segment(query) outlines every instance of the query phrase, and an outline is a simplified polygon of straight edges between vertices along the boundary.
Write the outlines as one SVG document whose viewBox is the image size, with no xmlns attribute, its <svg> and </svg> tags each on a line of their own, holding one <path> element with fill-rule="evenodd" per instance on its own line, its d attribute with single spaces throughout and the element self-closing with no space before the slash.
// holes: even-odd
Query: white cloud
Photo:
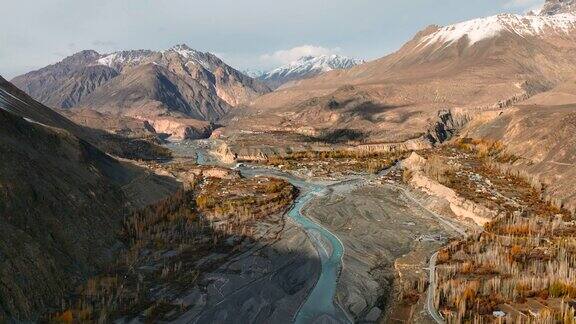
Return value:
<svg viewBox="0 0 576 324">
<path fill-rule="evenodd" d="M 283 65 L 294 61 L 304 56 L 309 56 L 328 55 L 338 53 L 342 50 L 339 48 L 328 48 L 320 46 L 310 45 L 303 45 L 289 49 L 276 51 L 276 52 L 265 54 L 260 56 L 260 59 L 263 63 L 268 64 Z"/>
<path fill-rule="evenodd" d="M 538 12 L 542 9 L 543 4 L 543 0 L 510 0 L 503 6 L 506 8 L 520 8 L 527 12 L 531 11 Z"/>
</svg>

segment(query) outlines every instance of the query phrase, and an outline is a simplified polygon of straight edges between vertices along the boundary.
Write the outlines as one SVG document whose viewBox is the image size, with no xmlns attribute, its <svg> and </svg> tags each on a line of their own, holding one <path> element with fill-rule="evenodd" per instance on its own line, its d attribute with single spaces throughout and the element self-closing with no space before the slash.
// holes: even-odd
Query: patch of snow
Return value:
<svg viewBox="0 0 576 324">
<path fill-rule="evenodd" d="M 212 72 L 215 70 L 215 66 L 210 62 L 211 54 L 202 52 L 192 49 L 186 45 L 181 44 L 173 47 L 168 50 L 163 52 L 163 54 L 170 51 L 175 52 L 179 55 L 185 60 L 187 60 L 186 65 L 190 64 L 199 65 L 205 69 Z"/>
<path fill-rule="evenodd" d="M 213 72 L 218 66 L 221 63 L 219 59 L 210 53 L 205 53 L 192 49 L 186 45 L 180 44 L 166 50 L 156 51 L 144 50 L 122 51 L 112 53 L 104 56 L 98 59 L 95 64 L 110 67 L 120 71 L 127 66 L 135 66 L 144 63 L 152 63 L 161 66 L 166 66 L 167 62 L 166 55 L 170 53 L 176 53 L 181 59 L 184 65 L 192 64 L 201 66 L 207 70 Z"/>
<path fill-rule="evenodd" d="M 26 105 L 26 102 L 25 102 L 21 99 L 15 96 L 9 92 L 3 89 L 0 89 L 0 109 L 2 109 L 9 112 L 13 112 L 9 109 L 10 104 L 6 97 L 7 96 L 11 97 L 12 99 L 16 100 L 21 103 Z"/>
<path fill-rule="evenodd" d="M 151 51 L 141 50 L 137 50 L 135 51 L 122 51 L 113 53 L 105 56 L 97 60 L 97 64 L 106 66 L 117 69 L 122 69 L 127 66 L 132 65 L 136 65 L 144 61 L 155 53 Z"/>
<path fill-rule="evenodd" d="M 45 127 L 49 127 L 48 125 L 41 123 L 29 118 L 25 117 L 23 117 L 24 120 L 30 123 L 32 123 L 40 125 Z"/>
<path fill-rule="evenodd" d="M 493 316 L 495 317 L 502 318 L 506 316 L 506 313 L 502 311 L 493 311 Z"/>
<path fill-rule="evenodd" d="M 549 16 L 519 15 L 515 14 L 503 14 L 499 15 L 476 19 L 444 27 L 422 39 L 420 45 L 430 45 L 435 43 L 450 44 L 458 41 L 464 37 L 468 37 L 469 45 L 472 45 L 483 40 L 495 37 L 505 31 L 513 33 L 523 37 L 532 36 L 542 36 L 546 34 L 554 34 L 564 36 L 568 36 L 572 34 L 576 31 L 576 15 L 572 14 L 561 14 Z"/>
</svg>

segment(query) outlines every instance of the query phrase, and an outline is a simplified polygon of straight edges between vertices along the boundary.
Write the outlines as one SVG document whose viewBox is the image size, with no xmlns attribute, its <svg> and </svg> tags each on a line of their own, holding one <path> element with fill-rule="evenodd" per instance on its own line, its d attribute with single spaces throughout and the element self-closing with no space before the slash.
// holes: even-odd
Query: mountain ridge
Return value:
<svg viewBox="0 0 576 324">
<path fill-rule="evenodd" d="M 195 134 L 205 134 L 206 124 L 215 122 L 231 109 L 270 91 L 268 87 L 234 69 L 212 54 L 194 50 L 183 43 L 162 51 L 141 50 L 121 51 L 108 54 L 100 54 L 91 50 L 82 51 L 44 68 L 16 77 L 12 81 L 15 85 L 36 99 L 55 108 L 71 109 L 72 113 L 75 108 L 90 109 L 114 115 L 139 119 L 156 125 L 157 133 L 166 133 L 177 138 L 186 138 Z M 182 123 L 179 127 L 162 128 L 166 119 L 170 119 L 172 127 L 174 121 L 180 118 Z M 138 94 L 131 97 L 130 91 Z M 117 99 L 124 94 L 120 103 Z M 138 77 L 145 81 L 137 81 Z M 136 81 L 131 83 L 125 80 Z"/>
<path fill-rule="evenodd" d="M 546 0 L 546 1 L 539 13 L 541 15 L 553 15 L 563 13 L 576 13 L 576 1 L 572 0 Z"/>
</svg>

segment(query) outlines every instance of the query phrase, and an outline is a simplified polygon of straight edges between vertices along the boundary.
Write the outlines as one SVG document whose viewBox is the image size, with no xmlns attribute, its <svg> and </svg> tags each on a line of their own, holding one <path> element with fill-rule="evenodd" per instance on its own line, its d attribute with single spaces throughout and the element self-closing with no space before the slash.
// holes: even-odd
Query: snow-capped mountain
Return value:
<svg viewBox="0 0 576 324">
<path fill-rule="evenodd" d="M 115 69 L 120 72 L 127 67 L 132 67 L 144 64 L 151 63 L 167 67 L 170 63 L 176 59 L 184 64 L 184 66 L 191 65 L 195 65 L 213 73 L 220 67 L 226 64 L 213 54 L 206 52 L 202 52 L 191 48 L 184 44 L 178 44 L 166 50 L 159 51 L 143 50 L 135 50 L 121 51 L 103 55 L 92 64 L 107 66 Z"/>
<path fill-rule="evenodd" d="M 440 28 L 439 30 L 429 35 L 422 40 L 422 45 L 428 45 L 439 42 L 445 44 L 451 44 L 458 41 L 464 37 L 468 37 L 469 45 L 472 45 L 483 40 L 495 37 L 507 32 L 523 37 L 534 36 L 558 36 L 573 37 L 573 31 L 576 30 L 576 15 L 569 13 L 552 15 L 527 15 L 503 14 L 482 18 L 472 20 Z"/>
<path fill-rule="evenodd" d="M 503 14 L 461 22 L 444 27 L 430 26 L 422 30 L 395 52 L 381 58 L 335 73 L 326 73 L 296 82 L 255 100 L 251 106 L 253 113 L 240 116 L 235 122 L 238 129 L 259 130 L 285 128 L 322 133 L 345 128 L 368 136 L 376 142 L 396 142 L 414 138 L 428 131 L 429 121 L 438 118 L 438 111 L 449 108 L 472 113 L 492 109 L 508 107 L 574 78 L 576 70 L 576 16 L 573 9 L 573 1 L 548 0 L 541 14 Z M 290 64 L 285 71 L 300 71 L 300 64 Z M 269 73 L 283 75 L 284 68 Z"/>
<path fill-rule="evenodd" d="M 547 0 L 541 11 L 538 15 L 532 13 L 527 15 L 507 14 L 501 14 L 493 16 L 475 19 L 439 28 L 435 31 L 422 39 L 419 45 L 426 46 L 440 43 L 443 47 L 457 42 L 466 37 L 470 46 L 484 40 L 502 36 L 507 33 L 511 36 L 549 38 L 556 37 L 574 39 L 576 36 L 576 0 Z"/>
<path fill-rule="evenodd" d="M 276 88 L 288 82 L 298 80 L 310 78 L 326 72 L 338 69 L 347 69 L 366 62 L 359 59 L 354 59 L 338 55 L 322 55 L 320 56 L 305 56 L 295 61 L 283 66 L 277 68 L 273 70 L 262 74 L 257 78 L 263 81 L 272 88 Z"/>
<path fill-rule="evenodd" d="M 206 122 L 214 122 L 240 103 L 247 102 L 262 94 L 271 91 L 264 84 L 241 73 L 225 63 L 213 54 L 201 52 L 184 45 L 177 45 L 169 49 L 161 51 L 141 50 L 120 51 L 108 54 L 100 54 L 94 51 L 84 51 L 66 58 L 60 62 L 15 78 L 11 82 L 39 101 L 54 108 L 71 109 L 70 114 L 74 113 L 75 108 L 84 108 L 116 116 L 134 118 L 147 121 L 158 130 L 173 135 L 177 131 L 181 137 L 188 137 L 191 129 L 199 125 L 199 132 L 204 134 Z"/>
<path fill-rule="evenodd" d="M 255 79 L 258 79 L 268 72 L 267 71 L 259 69 L 246 69 L 241 72 L 248 76 Z"/>
<path fill-rule="evenodd" d="M 38 100 L 53 107 L 64 108 L 71 108 L 81 104 L 90 104 L 88 96 L 102 86 L 119 76 L 134 73 L 136 69 L 146 65 L 155 65 L 182 79 L 195 87 L 197 83 L 204 87 L 206 91 L 213 92 L 215 98 L 219 98 L 224 103 L 213 103 L 213 106 L 235 106 L 258 95 L 269 91 L 266 86 L 248 77 L 229 66 L 213 54 L 201 52 L 182 44 L 162 51 L 142 50 L 120 51 L 108 54 L 100 54 L 94 51 L 83 51 L 73 55 L 56 64 L 14 78 L 12 82 Z M 221 114 L 211 115 L 210 120 Z M 191 102 L 201 98 L 190 98 Z"/>
</svg>

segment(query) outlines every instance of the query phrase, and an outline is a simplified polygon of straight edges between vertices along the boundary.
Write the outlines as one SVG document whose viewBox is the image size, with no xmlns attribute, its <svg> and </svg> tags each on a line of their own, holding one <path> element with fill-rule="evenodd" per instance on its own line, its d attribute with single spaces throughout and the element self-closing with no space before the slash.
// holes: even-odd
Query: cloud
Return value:
<svg viewBox="0 0 576 324">
<path fill-rule="evenodd" d="M 272 64 L 286 64 L 294 61 L 304 56 L 311 56 L 328 55 L 338 53 L 342 50 L 339 48 L 328 48 L 320 46 L 310 45 L 302 45 L 289 49 L 276 51 L 276 52 L 265 54 L 260 56 L 260 60 L 265 63 Z"/>
<path fill-rule="evenodd" d="M 523 9 L 527 12 L 531 11 L 538 12 L 542 9 L 543 4 L 543 0 L 510 0 L 503 6 L 506 8 L 519 8 Z"/>
</svg>

